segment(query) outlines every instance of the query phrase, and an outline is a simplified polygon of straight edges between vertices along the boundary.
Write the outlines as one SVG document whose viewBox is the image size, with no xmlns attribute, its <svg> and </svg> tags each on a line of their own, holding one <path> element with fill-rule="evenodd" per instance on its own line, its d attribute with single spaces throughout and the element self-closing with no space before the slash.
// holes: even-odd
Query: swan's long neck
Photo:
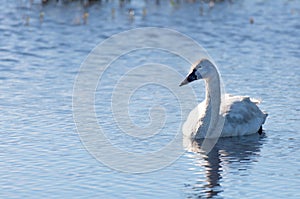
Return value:
<svg viewBox="0 0 300 199">
<path fill-rule="evenodd" d="M 216 133 L 215 131 L 216 126 L 218 126 L 218 122 L 220 113 L 220 107 L 222 100 L 221 91 L 221 87 L 220 77 L 217 71 L 218 70 L 215 70 L 213 75 L 209 78 L 205 80 L 206 91 L 206 95 L 205 102 L 206 106 L 205 119 L 208 125 L 206 131 L 206 136 L 210 136 L 213 134 L 211 133 Z"/>
</svg>

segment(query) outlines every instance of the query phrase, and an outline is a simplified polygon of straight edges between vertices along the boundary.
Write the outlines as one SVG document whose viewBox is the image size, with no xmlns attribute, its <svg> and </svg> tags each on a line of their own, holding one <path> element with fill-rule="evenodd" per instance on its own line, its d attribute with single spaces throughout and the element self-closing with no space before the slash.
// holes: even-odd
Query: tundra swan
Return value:
<svg viewBox="0 0 300 199">
<path fill-rule="evenodd" d="M 190 113 L 186 121 L 183 125 L 183 135 L 193 139 L 199 139 L 209 137 L 225 137 L 249 135 L 256 133 L 262 133 L 262 125 L 266 121 L 267 114 L 260 110 L 257 105 L 260 101 L 244 96 L 235 96 L 227 94 L 222 95 L 222 91 L 219 73 L 213 63 L 207 59 L 202 59 L 193 65 L 189 74 L 182 82 L 180 87 L 196 80 L 202 79 L 205 81 L 206 93 L 205 100 L 193 109 Z M 218 131 L 218 129 L 214 129 L 214 127 L 219 125 L 221 127 L 218 134 L 208 133 L 210 128 L 211 131 Z"/>
</svg>

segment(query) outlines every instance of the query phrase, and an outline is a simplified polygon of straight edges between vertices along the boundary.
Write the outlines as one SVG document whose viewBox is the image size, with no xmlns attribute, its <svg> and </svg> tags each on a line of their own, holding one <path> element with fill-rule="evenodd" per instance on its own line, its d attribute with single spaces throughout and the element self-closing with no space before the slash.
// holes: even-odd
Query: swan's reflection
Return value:
<svg viewBox="0 0 300 199">
<path fill-rule="evenodd" d="M 187 150 L 193 153 L 188 156 L 191 157 L 195 160 L 195 164 L 193 170 L 198 170 L 195 167 L 200 167 L 205 168 L 205 181 L 200 180 L 192 185 L 193 192 L 192 195 L 200 198 L 204 197 L 211 198 L 218 195 L 218 193 L 223 191 L 222 187 L 221 182 L 222 177 L 226 177 L 226 173 L 237 173 L 245 171 L 249 168 L 253 162 L 257 161 L 257 157 L 259 156 L 260 150 L 265 139 L 264 140 L 265 135 L 254 134 L 249 136 L 226 138 L 220 138 L 214 147 L 210 152 L 203 151 L 201 147 L 203 140 L 196 140 L 184 139 L 184 145 Z"/>
</svg>

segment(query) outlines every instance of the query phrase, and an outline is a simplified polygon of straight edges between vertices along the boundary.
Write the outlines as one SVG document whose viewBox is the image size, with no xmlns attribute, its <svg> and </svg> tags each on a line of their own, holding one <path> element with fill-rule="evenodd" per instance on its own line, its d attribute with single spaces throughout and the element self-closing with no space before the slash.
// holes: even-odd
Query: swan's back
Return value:
<svg viewBox="0 0 300 199">
<path fill-rule="evenodd" d="M 251 99 L 248 97 L 242 96 L 238 96 L 226 95 L 225 100 L 225 105 L 222 111 L 222 116 L 225 117 L 225 124 L 222 133 L 222 137 L 247 135 L 257 133 L 261 127 L 264 123 L 267 116 L 267 114 L 261 111 L 257 105 L 260 101 L 255 99 Z"/>
</svg>

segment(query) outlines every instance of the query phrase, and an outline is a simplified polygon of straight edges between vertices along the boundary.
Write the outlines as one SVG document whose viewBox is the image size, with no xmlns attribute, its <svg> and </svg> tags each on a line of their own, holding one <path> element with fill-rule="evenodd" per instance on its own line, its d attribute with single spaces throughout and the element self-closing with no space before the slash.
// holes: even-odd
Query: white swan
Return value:
<svg viewBox="0 0 300 199">
<path fill-rule="evenodd" d="M 206 99 L 192 110 L 183 126 L 183 135 L 193 139 L 199 139 L 207 137 L 226 137 L 247 135 L 257 133 L 262 133 L 262 124 L 264 124 L 267 114 L 260 110 L 257 105 L 260 101 L 243 96 L 222 95 L 220 84 L 220 76 L 215 66 L 207 59 L 203 59 L 192 66 L 191 71 L 184 81 L 179 85 L 181 86 L 185 85 L 195 80 L 201 79 L 205 80 L 206 90 Z M 218 131 L 220 132 L 216 134 L 212 131 Z"/>
</svg>

